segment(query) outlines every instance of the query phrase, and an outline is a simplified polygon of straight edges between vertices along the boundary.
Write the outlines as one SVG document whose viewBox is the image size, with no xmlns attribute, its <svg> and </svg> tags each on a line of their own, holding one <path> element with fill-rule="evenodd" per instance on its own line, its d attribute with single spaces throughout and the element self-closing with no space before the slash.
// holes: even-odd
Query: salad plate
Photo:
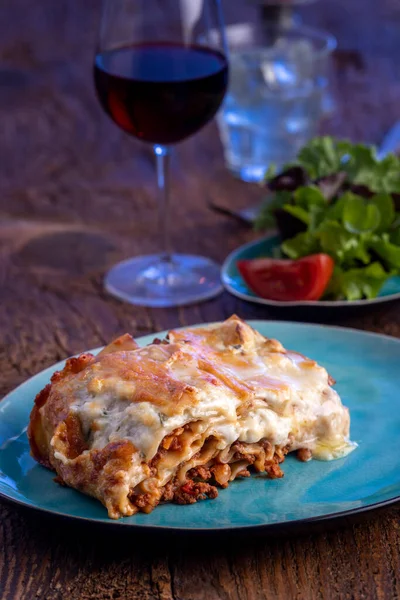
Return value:
<svg viewBox="0 0 400 600">
<path fill-rule="evenodd" d="M 276 229 L 280 237 L 266 237 L 241 247 L 230 254 L 223 265 L 222 274 L 223 282 L 228 291 L 245 300 L 270 306 L 348 308 L 374 305 L 400 299 L 400 158 L 392 154 L 381 158 L 374 147 L 336 139 L 328 136 L 314 139 L 301 149 L 293 163 L 284 166 L 277 174 L 273 166 L 267 172 L 264 180 L 267 194 L 254 223 L 256 231 L 266 232 Z"/>
<path fill-rule="evenodd" d="M 323 365 L 337 382 L 335 387 L 351 414 L 351 437 L 359 446 L 346 457 L 328 462 L 314 460 L 304 464 L 291 456 L 286 458 L 283 478 L 274 480 L 258 475 L 234 482 L 215 499 L 186 506 L 164 504 L 149 514 L 140 513 L 114 521 L 108 518 L 106 510 L 95 500 L 72 489 L 53 483 L 54 473 L 37 464 L 30 455 L 26 429 L 34 398 L 55 371 L 63 367 L 64 361 L 52 366 L 23 383 L 0 402 L 0 497 L 34 510 L 33 519 L 44 513 L 74 520 L 78 523 L 89 522 L 100 528 L 159 533 L 220 533 L 227 532 L 275 533 L 309 527 L 314 523 L 323 523 L 388 505 L 400 500 L 400 452 L 398 432 L 400 428 L 400 397 L 398 393 L 398 368 L 400 353 L 400 339 L 343 328 L 275 321 L 249 321 L 250 325 L 264 335 L 278 339 L 288 348 L 293 348 L 312 357 Z M 153 341 L 154 334 L 137 339 L 141 346 Z M 162 338 L 166 332 L 157 333 Z"/>
<path fill-rule="evenodd" d="M 238 270 L 237 261 L 266 257 L 273 258 L 280 245 L 280 237 L 275 233 L 241 246 L 228 255 L 222 266 L 221 275 L 223 284 L 227 291 L 241 299 L 254 303 L 272 307 L 291 308 L 297 307 L 340 308 L 362 307 L 400 300 L 400 276 L 391 277 L 384 285 L 376 298 L 356 300 L 328 300 L 306 301 L 275 301 L 262 298 L 249 289 Z"/>
</svg>

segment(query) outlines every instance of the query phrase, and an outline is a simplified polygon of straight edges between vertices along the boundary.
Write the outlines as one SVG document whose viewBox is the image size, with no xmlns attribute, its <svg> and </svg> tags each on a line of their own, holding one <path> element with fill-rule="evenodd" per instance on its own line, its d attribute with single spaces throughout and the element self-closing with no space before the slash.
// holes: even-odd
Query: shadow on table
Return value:
<svg viewBox="0 0 400 600">
<path fill-rule="evenodd" d="M 183 553 L 193 558 L 206 554 L 209 558 L 216 555 L 245 552 L 250 549 L 254 550 L 261 549 L 267 544 L 270 549 L 281 546 L 285 541 L 290 542 L 299 538 L 323 538 L 366 522 L 373 524 L 399 510 L 399 506 L 382 508 L 330 520 L 299 523 L 265 529 L 259 528 L 246 531 L 237 530 L 218 532 L 175 532 L 158 530 L 125 528 L 120 526 L 105 527 L 95 523 L 74 520 L 40 513 L 24 507 L 12 508 L 25 536 L 31 539 L 40 553 L 40 549 L 47 550 L 53 546 L 62 546 L 66 552 L 93 553 L 102 558 L 122 559 L 133 554 L 139 554 L 142 559 L 152 559 L 168 554 L 170 558 Z"/>
<path fill-rule="evenodd" d="M 363 329 L 363 323 L 367 324 L 373 321 L 378 321 L 383 317 L 387 322 L 389 314 L 398 315 L 400 306 L 400 300 L 385 302 L 387 303 L 366 306 L 328 307 L 315 305 L 311 307 L 273 307 L 260 305 L 241 300 L 237 300 L 235 311 L 240 316 L 246 319 L 259 319 L 306 322 L 336 325 L 340 325 Z"/>
</svg>

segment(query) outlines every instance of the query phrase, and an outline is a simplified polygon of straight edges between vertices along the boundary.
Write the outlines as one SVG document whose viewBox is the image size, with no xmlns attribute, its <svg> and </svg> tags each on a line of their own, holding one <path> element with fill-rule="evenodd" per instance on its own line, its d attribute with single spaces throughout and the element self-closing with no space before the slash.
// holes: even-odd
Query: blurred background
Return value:
<svg viewBox="0 0 400 600">
<path fill-rule="evenodd" d="M 153 252 L 157 244 L 155 169 L 151 148 L 126 135 L 105 116 L 95 94 L 92 71 L 100 13 L 100 2 L 96 0 L 43 0 L 39 5 L 31 0 L 3 0 L 0 6 L 0 120 L 0 187 L 1 243 L 7 242 L 9 284 L 13 285 L 13 299 L 34 294 L 33 284 L 60 291 L 67 285 L 78 293 L 91 293 L 100 290 L 103 272 L 117 260 L 128 256 Z M 224 0 L 223 5 L 227 26 L 269 20 L 275 24 L 282 21 L 323 30 L 336 37 L 337 47 L 332 53 L 329 82 L 332 104 L 318 123 L 318 132 L 379 144 L 384 135 L 398 118 L 400 109 L 400 4 L 395 0 L 324 0 L 300 3 L 293 8 L 284 0 L 281 8 L 253 0 Z M 200 132 L 176 147 L 172 160 L 172 208 L 174 220 L 173 243 L 177 250 L 186 251 L 191 248 L 220 262 L 234 248 L 252 238 L 252 232 L 211 211 L 209 205 L 215 203 L 238 207 L 254 204 L 262 196 L 258 184 L 242 182 L 227 169 L 217 126 L 214 120 Z M 163 10 L 168 3 L 160 0 Z"/>
</svg>

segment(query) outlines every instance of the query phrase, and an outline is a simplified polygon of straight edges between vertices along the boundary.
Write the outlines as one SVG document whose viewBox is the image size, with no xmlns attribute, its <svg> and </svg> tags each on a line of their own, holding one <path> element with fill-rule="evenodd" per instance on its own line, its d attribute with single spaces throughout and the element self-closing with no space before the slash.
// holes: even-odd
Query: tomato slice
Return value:
<svg viewBox="0 0 400 600">
<path fill-rule="evenodd" d="M 326 288 L 333 272 L 334 262 L 332 258 L 325 254 L 315 254 L 296 260 L 282 260 L 266 258 L 247 260 L 241 260 L 237 262 L 237 267 L 241 275 L 248 286 L 253 292 L 262 298 L 279 301 L 303 301 L 320 299 Z"/>
</svg>

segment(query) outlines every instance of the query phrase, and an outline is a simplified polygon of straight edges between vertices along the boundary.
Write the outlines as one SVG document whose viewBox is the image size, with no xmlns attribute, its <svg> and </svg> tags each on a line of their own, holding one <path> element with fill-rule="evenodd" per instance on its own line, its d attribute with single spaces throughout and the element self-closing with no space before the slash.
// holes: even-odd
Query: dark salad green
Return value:
<svg viewBox="0 0 400 600">
<path fill-rule="evenodd" d="M 335 260 L 335 269 L 323 298 L 356 300 L 376 297 L 385 281 L 391 276 L 400 274 L 400 158 L 391 154 L 379 162 L 376 157 L 375 148 L 329 137 L 321 137 L 314 139 L 300 151 L 295 162 L 276 175 L 270 169 L 266 177 L 266 185 L 270 192 L 256 220 L 255 226 L 258 231 L 277 226 L 282 239 L 280 256 L 296 259 L 315 253 L 326 253 Z"/>
</svg>

